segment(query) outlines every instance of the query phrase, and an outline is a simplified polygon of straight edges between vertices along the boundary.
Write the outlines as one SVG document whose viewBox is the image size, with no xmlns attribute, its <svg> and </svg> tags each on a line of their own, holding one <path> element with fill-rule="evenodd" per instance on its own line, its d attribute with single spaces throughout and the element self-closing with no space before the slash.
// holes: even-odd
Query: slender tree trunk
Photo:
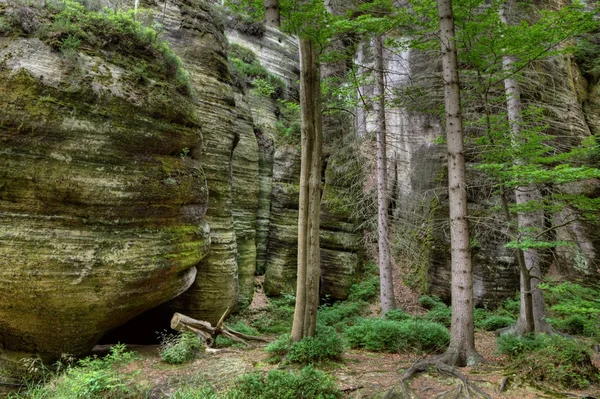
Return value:
<svg viewBox="0 0 600 399">
<path fill-rule="evenodd" d="M 382 316 L 386 315 L 388 311 L 396 309 L 390 252 L 388 219 L 389 197 L 387 179 L 388 170 L 387 169 L 386 137 L 387 133 L 386 124 L 385 91 L 385 84 L 383 50 L 384 46 L 383 37 L 380 35 L 374 38 L 374 49 L 377 91 L 378 96 L 377 119 L 377 182 L 378 204 L 378 238 L 379 260 L 380 284 L 380 297 Z"/>
<path fill-rule="evenodd" d="M 357 95 L 358 105 L 355 110 L 356 114 L 355 129 L 359 138 L 363 138 L 367 135 L 367 105 L 365 101 L 366 93 L 366 88 L 365 83 L 357 84 Z M 356 57 L 358 65 L 358 68 L 356 73 L 359 78 L 367 74 L 367 68 L 365 67 L 366 61 L 365 48 L 369 45 L 361 41 L 358 46 Z"/>
<path fill-rule="evenodd" d="M 299 38 L 301 76 L 300 85 L 300 99 L 302 124 L 301 135 L 302 156 L 301 161 L 298 231 L 298 264 L 296 302 L 292 332 L 292 340 L 297 341 L 309 336 L 313 336 L 315 332 L 317 312 L 319 300 L 320 262 L 319 229 L 320 217 L 321 177 L 322 149 L 323 143 L 322 132 L 320 73 L 318 55 L 313 39 Z"/>
<path fill-rule="evenodd" d="M 521 251 L 522 261 L 525 267 L 522 270 L 520 278 L 520 290 L 521 304 L 519 317 L 515 325 L 510 331 L 520 334 L 525 334 L 533 332 L 538 333 L 548 333 L 553 332 L 552 326 L 545 321 L 546 311 L 542 289 L 537 288 L 541 278 L 540 255 L 536 249 L 529 248 Z M 538 229 L 543 226 L 543 211 L 533 211 L 535 212 L 521 213 L 517 215 L 518 226 L 519 230 Z M 533 186 L 515 188 L 516 205 L 521 205 L 540 200 L 541 195 L 538 189 Z"/>
<path fill-rule="evenodd" d="M 541 278 L 540 257 L 536 249 L 531 248 L 523 250 L 519 249 L 517 254 L 520 268 L 520 288 L 521 304 L 519 320 L 509 331 L 521 334 L 527 334 L 535 332 L 547 332 L 551 330 L 550 326 L 544 319 L 546 315 L 543 294 L 541 290 L 536 288 Z M 513 139 L 519 140 L 522 119 L 522 107 L 520 87 L 518 82 L 514 77 L 510 76 L 504 79 L 504 83 L 507 105 L 507 116 Z M 543 212 L 538 210 L 533 212 L 520 212 L 517 216 L 517 224 L 519 232 L 528 229 L 539 229 L 543 224 Z M 541 195 L 534 185 L 522 187 L 517 187 L 515 191 L 516 205 L 523 205 L 539 199 Z M 503 68 L 505 73 L 509 74 L 513 71 L 516 60 L 514 56 L 506 55 L 503 58 Z M 511 0 L 507 0 L 500 10 L 500 17 L 503 24 L 508 24 L 507 10 L 512 4 Z"/>
<path fill-rule="evenodd" d="M 473 281 L 470 242 L 467 214 L 467 204 L 461 107 L 456 44 L 455 37 L 453 13 L 451 0 L 437 0 L 441 43 L 446 119 L 446 130 L 448 146 L 448 174 L 451 244 L 452 294 L 452 312 L 450 345 L 442 360 L 452 365 L 463 366 L 477 362 L 480 358 L 475 349 L 474 342 L 473 298 Z"/>
<path fill-rule="evenodd" d="M 265 22 L 268 26 L 280 27 L 280 15 L 279 0 L 264 0 L 264 4 Z"/>
</svg>

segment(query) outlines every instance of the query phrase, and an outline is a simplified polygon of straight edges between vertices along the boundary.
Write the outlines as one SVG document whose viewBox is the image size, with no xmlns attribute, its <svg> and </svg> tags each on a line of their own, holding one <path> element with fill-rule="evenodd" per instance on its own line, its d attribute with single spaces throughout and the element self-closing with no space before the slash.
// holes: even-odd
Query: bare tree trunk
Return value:
<svg viewBox="0 0 600 399">
<path fill-rule="evenodd" d="M 538 333 L 548 333 L 553 332 L 551 325 L 545 321 L 546 313 L 543 292 L 537 287 L 541 279 L 540 255 L 536 249 L 529 248 L 522 251 L 523 261 L 525 267 L 522 271 L 520 278 L 520 295 L 521 299 L 520 314 L 518 319 L 514 327 L 510 331 L 520 334 L 525 334 L 533 332 Z M 534 211 L 536 212 L 520 213 L 517 216 L 518 226 L 520 230 L 531 228 L 535 230 L 543 226 L 543 211 Z M 519 187 L 515 190 L 516 204 L 521 205 L 536 201 L 540 199 L 541 195 L 538 189 L 532 185 L 527 187 Z"/>
<path fill-rule="evenodd" d="M 265 22 L 268 26 L 279 27 L 281 23 L 280 20 L 280 15 L 279 0 L 264 0 L 264 4 Z"/>
<path fill-rule="evenodd" d="M 365 101 L 366 91 L 365 83 L 360 83 L 357 87 L 358 106 L 356 108 L 356 121 L 355 127 L 358 137 L 364 138 L 367 133 L 367 105 Z M 365 53 L 366 43 L 362 42 L 358 44 L 358 47 L 356 57 L 358 65 L 357 76 L 360 77 L 367 75 L 367 69 L 365 66 L 367 57 Z"/>
<path fill-rule="evenodd" d="M 297 341 L 305 337 L 314 335 L 316 328 L 316 319 L 319 300 L 320 262 L 319 229 L 320 221 L 321 176 L 322 150 L 323 143 L 322 134 L 321 99 L 320 74 L 317 50 L 313 39 L 299 38 L 301 75 L 300 86 L 300 98 L 302 125 L 301 138 L 302 151 L 300 185 L 298 231 L 298 264 L 296 302 L 292 332 L 292 340 Z"/>
<path fill-rule="evenodd" d="M 441 43 L 446 119 L 446 130 L 448 146 L 448 174 L 451 244 L 452 290 L 452 313 L 450 346 L 442 359 L 450 365 L 463 366 L 477 362 L 480 358 L 475 349 L 474 342 L 473 298 L 473 280 L 469 231 L 468 224 L 464 150 L 463 145 L 462 118 L 460 103 L 460 93 L 453 13 L 451 0 L 437 0 Z"/>
<path fill-rule="evenodd" d="M 540 257 L 536 249 L 531 248 L 524 250 L 519 249 L 517 254 L 520 268 L 520 288 L 521 304 L 519 320 L 509 331 L 521 334 L 527 334 L 535 332 L 548 332 L 552 329 L 544 319 L 546 315 L 543 293 L 537 287 L 541 277 Z M 510 76 L 503 80 L 507 99 L 507 116 L 513 139 L 517 141 L 520 134 L 522 120 L 522 107 L 520 87 L 518 81 L 510 75 L 516 62 L 515 56 L 503 56 L 503 70 Z M 543 211 L 521 212 L 517 214 L 517 223 L 519 232 L 531 228 L 539 228 L 543 226 Z M 541 195 L 534 185 L 523 187 L 517 187 L 515 191 L 516 205 L 523 205 L 539 199 Z M 500 17 L 503 24 L 508 24 L 507 8 L 511 6 L 511 0 L 507 0 L 500 10 Z"/>
<path fill-rule="evenodd" d="M 388 219 L 389 197 L 387 178 L 388 171 L 387 169 L 386 138 L 387 132 L 386 125 L 385 84 L 383 50 L 384 46 L 383 37 L 380 35 L 374 38 L 374 48 L 376 79 L 378 99 L 377 116 L 377 182 L 378 204 L 378 238 L 379 260 L 380 284 L 380 297 L 382 316 L 386 315 L 388 311 L 396 309 L 390 252 Z"/>
</svg>

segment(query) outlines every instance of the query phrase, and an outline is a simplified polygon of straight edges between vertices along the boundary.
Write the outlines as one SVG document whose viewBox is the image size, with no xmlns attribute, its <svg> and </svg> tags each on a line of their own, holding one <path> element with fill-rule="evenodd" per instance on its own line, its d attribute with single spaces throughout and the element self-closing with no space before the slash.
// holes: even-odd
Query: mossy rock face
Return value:
<svg viewBox="0 0 600 399">
<path fill-rule="evenodd" d="M 300 149 L 296 146 L 291 145 L 278 147 L 274 155 L 270 226 L 264 290 L 268 295 L 277 296 L 283 293 L 294 293 L 296 288 L 297 259 L 298 209 L 300 161 Z M 321 296 L 336 299 L 346 299 L 358 273 L 362 256 L 361 235 L 356 228 L 356 221 L 352 219 L 349 200 L 345 196 L 345 188 L 335 185 L 341 169 L 336 165 L 335 156 L 328 163 L 326 172 L 322 203 L 320 233 L 321 263 Z"/>
<path fill-rule="evenodd" d="M 251 303 L 254 292 L 254 276 L 256 271 L 257 251 L 256 239 L 257 231 L 257 216 L 260 184 L 259 179 L 259 152 L 257 140 L 254 133 L 252 116 L 248 106 L 241 94 L 236 94 L 236 110 L 238 114 L 235 119 L 237 135 L 232 152 L 232 183 L 233 199 L 232 203 L 234 226 L 236 236 L 239 292 L 239 304 L 244 307 Z"/>
<path fill-rule="evenodd" d="M 235 176 L 250 181 L 258 169 L 258 153 L 251 154 L 253 145 L 247 141 L 248 126 L 244 126 L 242 132 L 237 121 L 241 111 L 236 109 L 236 100 L 231 84 L 226 56 L 227 45 L 221 26 L 207 2 L 195 0 L 178 0 L 167 5 L 164 23 L 166 37 L 190 74 L 191 85 L 197 97 L 194 106 L 194 112 L 203 127 L 203 138 L 202 167 L 206 175 L 210 199 L 205 219 L 210 226 L 211 247 L 208 255 L 198 266 L 198 274 L 191 288 L 169 304 L 170 308 L 194 318 L 216 323 L 225 311 L 236 306 L 239 297 L 238 272 L 238 246 L 236 224 L 242 230 L 248 230 L 240 226 L 246 221 L 251 226 L 253 217 L 247 213 L 252 207 L 252 198 L 239 202 L 235 199 L 232 181 Z M 239 212 L 240 218 L 234 217 L 234 205 Z M 242 252 L 249 247 L 248 242 L 244 240 Z M 157 12 L 163 13 L 161 7 Z M 248 183 L 240 182 L 242 186 Z"/>
<path fill-rule="evenodd" d="M 210 242 L 205 216 L 208 203 L 206 179 L 201 163 L 202 125 L 191 98 L 178 94 L 165 81 L 146 86 L 134 85 L 131 70 L 110 63 L 104 58 L 76 53 L 68 60 L 37 38 L 0 38 L 0 260 L 0 341 L 3 345 L 0 364 L 9 363 L 13 351 L 35 354 L 51 360 L 65 353 L 77 355 L 89 351 L 102 335 L 137 315 L 181 294 L 192 284 L 196 275 L 196 266 L 207 254 Z"/>
<path fill-rule="evenodd" d="M 298 202 L 300 167 L 300 149 L 294 145 L 277 147 L 274 154 L 270 223 L 266 270 L 264 288 L 267 295 L 277 296 L 283 293 L 294 293 L 296 288 L 298 223 Z"/>
</svg>

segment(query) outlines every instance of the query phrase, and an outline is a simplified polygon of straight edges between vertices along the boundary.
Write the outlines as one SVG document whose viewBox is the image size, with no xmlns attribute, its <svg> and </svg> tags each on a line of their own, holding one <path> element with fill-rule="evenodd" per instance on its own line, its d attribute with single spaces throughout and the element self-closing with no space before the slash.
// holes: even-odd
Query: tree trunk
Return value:
<svg viewBox="0 0 600 399">
<path fill-rule="evenodd" d="M 551 333 L 553 330 L 549 323 L 545 322 L 546 313 L 543 292 L 537 287 L 541 277 L 540 256 L 537 249 L 529 248 L 522 251 L 523 261 L 525 267 L 522 272 L 520 278 L 520 290 L 521 304 L 519 317 L 514 327 L 511 331 L 518 334 L 525 334 L 533 332 L 538 333 Z M 518 229 L 538 229 L 543 226 L 543 211 L 534 211 L 526 213 L 519 213 L 517 217 L 518 225 Z M 520 205 L 539 200 L 541 195 L 538 189 L 532 185 L 527 187 L 519 187 L 515 190 L 516 204 Z"/>
<path fill-rule="evenodd" d="M 358 137 L 363 138 L 367 136 L 367 122 L 368 118 L 367 105 L 365 100 L 367 88 L 364 82 L 357 85 L 357 89 L 356 96 L 357 94 L 358 105 L 355 110 L 356 114 L 355 127 Z M 358 47 L 356 57 L 358 68 L 356 74 L 357 76 L 362 77 L 367 74 L 367 68 L 363 65 L 367 64 L 366 48 L 369 44 L 362 42 L 357 45 Z M 354 84 L 358 83 L 356 80 Z"/>
<path fill-rule="evenodd" d="M 510 331 L 520 334 L 527 334 L 535 332 L 550 332 L 551 327 L 544 319 L 546 315 L 543 294 L 537 287 L 541 276 L 540 257 L 536 249 L 531 248 L 523 250 L 519 249 L 517 254 L 520 268 L 520 289 L 521 305 L 519 318 Z M 509 75 L 504 81 L 507 106 L 507 116 L 513 140 L 519 140 L 522 118 L 522 109 L 521 94 L 518 81 L 509 74 L 514 70 L 515 57 L 506 54 L 503 58 L 503 68 L 505 73 Z M 526 229 L 538 229 L 543 226 L 543 211 L 534 211 L 526 213 L 518 213 L 517 218 L 518 233 Z M 516 205 L 523 205 L 539 199 L 541 195 L 534 185 L 523 187 L 517 187 L 515 191 Z M 500 17 L 503 24 L 508 24 L 507 9 L 513 3 L 508 0 L 500 10 Z"/>
<path fill-rule="evenodd" d="M 302 149 L 299 204 L 298 235 L 298 264 L 296 302 L 292 332 L 292 340 L 297 341 L 305 337 L 313 336 L 316 329 L 316 319 L 319 300 L 320 264 L 319 229 L 320 219 L 322 136 L 321 95 L 319 61 L 316 47 L 313 39 L 299 38 L 301 76 L 300 83 L 300 99 L 302 126 L 301 133 L 301 143 Z"/>
<path fill-rule="evenodd" d="M 264 5 L 265 21 L 266 25 L 276 27 L 280 27 L 280 15 L 279 0 L 264 0 Z"/>
<path fill-rule="evenodd" d="M 480 357 L 475 350 L 474 341 L 473 296 L 473 281 L 470 242 L 467 214 L 467 205 L 461 107 L 456 45 L 455 38 L 453 13 L 451 0 L 437 0 L 440 28 L 446 121 L 446 130 L 448 146 L 448 174 L 451 244 L 452 294 L 452 313 L 450 346 L 442 359 L 450 365 L 463 366 L 477 362 Z"/>
<path fill-rule="evenodd" d="M 386 137 L 387 133 L 386 124 L 385 91 L 385 84 L 383 50 L 384 46 L 383 37 L 380 35 L 374 38 L 374 49 L 377 91 L 378 96 L 377 103 L 377 182 L 378 206 L 378 238 L 379 260 L 380 284 L 380 297 L 382 316 L 386 315 L 388 311 L 396 309 L 390 252 L 388 219 L 389 197 L 387 179 L 387 160 Z"/>
</svg>

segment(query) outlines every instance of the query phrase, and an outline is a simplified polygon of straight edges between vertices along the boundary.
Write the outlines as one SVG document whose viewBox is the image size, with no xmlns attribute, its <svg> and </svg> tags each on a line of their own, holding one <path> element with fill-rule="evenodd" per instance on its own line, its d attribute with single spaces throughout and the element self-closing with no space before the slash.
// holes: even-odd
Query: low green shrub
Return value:
<svg viewBox="0 0 600 399">
<path fill-rule="evenodd" d="M 386 319 L 396 321 L 401 321 L 410 319 L 412 316 L 399 309 L 393 309 L 395 310 L 388 311 L 386 314 Z"/>
<path fill-rule="evenodd" d="M 341 302 L 337 302 L 330 306 L 322 306 L 319 308 L 317 320 L 319 324 L 336 328 L 336 330 L 341 331 L 345 330 L 349 325 L 353 325 L 363 312 L 363 311 L 366 306 L 366 302 L 359 301 L 355 302 L 349 301 L 345 301 Z"/>
<path fill-rule="evenodd" d="M 0 34 L 7 35 L 12 32 L 13 28 L 11 23 L 10 20 L 2 16 L 0 16 Z"/>
<path fill-rule="evenodd" d="M 255 315 L 250 322 L 250 326 L 256 329 L 260 334 L 282 334 L 287 332 L 289 335 L 292 325 L 294 312 L 295 296 L 291 295 L 285 295 L 280 298 L 271 298 L 268 306 L 268 310 L 263 313 Z"/>
<path fill-rule="evenodd" d="M 544 342 L 539 336 L 530 335 L 524 336 L 520 336 L 513 334 L 502 334 L 496 339 L 497 347 L 497 351 L 501 354 L 505 354 L 512 358 L 514 358 L 526 353 L 532 352 L 541 348 Z"/>
<path fill-rule="evenodd" d="M 314 337 L 308 337 L 303 339 L 298 342 L 291 342 L 288 335 L 284 335 L 266 347 L 266 351 L 272 355 L 272 360 L 278 361 L 285 356 L 286 360 L 292 363 L 301 364 L 305 365 L 340 359 L 344 350 L 344 344 L 342 340 L 338 335 L 334 328 L 320 325 Z"/>
<path fill-rule="evenodd" d="M 181 364 L 194 359 L 204 348 L 204 344 L 200 340 L 197 335 L 190 332 L 186 332 L 176 335 L 163 335 L 161 345 L 159 349 L 159 354 L 162 360 L 169 364 Z"/>
<path fill-rule="evenodd" d="M 441 324 L 449 328 L 451 324 L 452 313 L 451 312 L 451 308 L 442 303 L 438 303 L 423 317 L 427 320 L 437 323 Z"/>
<path fill-rule="evenodd" d="M 291 342 L 289 333 L 280 336 L 274 341 L 270 343 L 266 346 L 265 351 L 271 355 L 271 360 L 275 362 L 280 360 L 288 353 L 292 346 L 292 342 Z"/>
<path fill-rule="evenodd" d="M 495 331 L 509 326 L 515 323 L 515 321 L 511 316 L 507 316 L 495 315 L 493 314 L 486 318 L 476 325 L 476 327 L 486 331 Z"/>
<path fill-rule="evenodd" d="M 401 352 L 408 352 L 414 350 L 425 352 L 439 352 L 444 350 L 449 342 L 449 332 L 444 326 L 438 323 L 420 319 L 410 319 L 399 321 L 370 318 L 366 318 L 346 331 L 345 336 L 352 348 L 363 348 L 370 351 Z"/>
<path fill-rule="evenodd" d="M 134 372 L 124 372 L 122 368 L 137 358 L 135 353 L 127 351 L 125 345 L 119 344 L 111 348 L 109 354 L 104 357 L 88 357 L 77 362 L 75 366 L 68 365 L 63 373 L 47 384 L 30 386 L 27 392 L 11 395 L 12 399 L 62 399 L 66 398 L 81 399 L 121 398 L 125 399 L 141 397 L 145 388 L 135 384 Z"/>
<path fill-rule="evenodd" d="M 497 309 L 494 313 L 486 309 L 476 308 L 474 312 L 474 324 L 476 329 L 487 331 L 495 331 L 500 329 L 511 325 L 515 323 L 515 318 L 511 314 L 507 312 L 503 309 Z"/>
<path fill-rule="evenodd" d="M 283 98 L 286 86 L 285 82 L 280 78 L 272 74 L 262 65 L 257 57 L 252 50 L 238 44 L 232 43 L 229 48 L 229 53 L 228 53 L 230 69 L 233 83 L 241 89 L 252 87 L 261 95 L 275 99 Z"/>
<path fill-rule="evenodd" d="M 243 376 L 239 381 L 236 390 L 239 398 L 268 399 L 333 399 L 342 398 L 343 394 L 337 387 L 333 379 L 323 372 L 308 365 L 298 373 L 290 371 L 278 370 L 274 370 L 265 376 L 256 373 Z"/>
<path fill-rule="evenodd" d="M 368 302 L 374 299 L 378 296 L 379 292 L 379 276 L 370 274 L 367 274 L 360 283 L 352 285 L 348 299 L 350 301 L 359 301 Z"/>
<path fill-rule="evenodd" d="M 598 333 L 596 330 L 598 328 L 595 324 L 599 321 L 597 319 L 595 320 L 591 319 L 580 314 L 575 314 L 561 319 L 560 318 L 554 319 L 550 319 L 551 324 L 559 330 L 571 335 L 577 335 L 592 336 Z"/>
<path fill-rule="evenodd" d="M 81 43 L 81 40 L 76 37 L 72 35 L 69 35 L 61 40 L 61 44 L 60 48 L 61 52 L 74 51 L 76 51 L 79 47 Z"/>
<path fill-rule="evenodd" d="M 571 282 L 564 282 L 559 284 L 543 283 L 539 285 L 544 291 L 546 301 L 549 306 L 549 319 L 553 326 L 569 334 L 593 337 L 596 341 L 600 341 L 600 299 L 600 288 L 592 286 L 585 286 Z"/>
<path fill-rule="evenodd" d="M 508 314 L 515 316 L 515 317 L 519 315 L 520 311 L 520 299 L 518 295 L 514 298 L 510 298 L 506 299 L 502 307 Z"/>
<path fill-rule="evenodd" d="M 555 335 L 550 336 L 543 334 L 536 336 L 519 337 L 515 335 L 506 334 L 499 337 L 497 341 L 498 351 L 509 356 L 512 362 L 512 366 L 524 377 L 545 385 L 550 384 L 568 388 L 584 388 L 593 383 L 600 381 L 600 371 L 592 364 L 590 349 L 580 341 L 566 338 Z"/>
<path fill-rule="evenodd" d="M 432 296 L 424 295 L 426 296 L 422 296 L 419 300 L 420 305 L 426 309 L 431 310 L 439 306 L 446 306 L 442 300 L 438 297 L 436 296 Z"/>
<path fill-rule="evenodd" d="M 301 132 L 301 128 L 300 105 L 294 101 L 280 100 L 277 101 L 276 112 L 278 116 L 278 120 L 276 124 L 277 132 L 279 133 L 279 137 L 289 143 L 299 143 Z"/>
</svg>

